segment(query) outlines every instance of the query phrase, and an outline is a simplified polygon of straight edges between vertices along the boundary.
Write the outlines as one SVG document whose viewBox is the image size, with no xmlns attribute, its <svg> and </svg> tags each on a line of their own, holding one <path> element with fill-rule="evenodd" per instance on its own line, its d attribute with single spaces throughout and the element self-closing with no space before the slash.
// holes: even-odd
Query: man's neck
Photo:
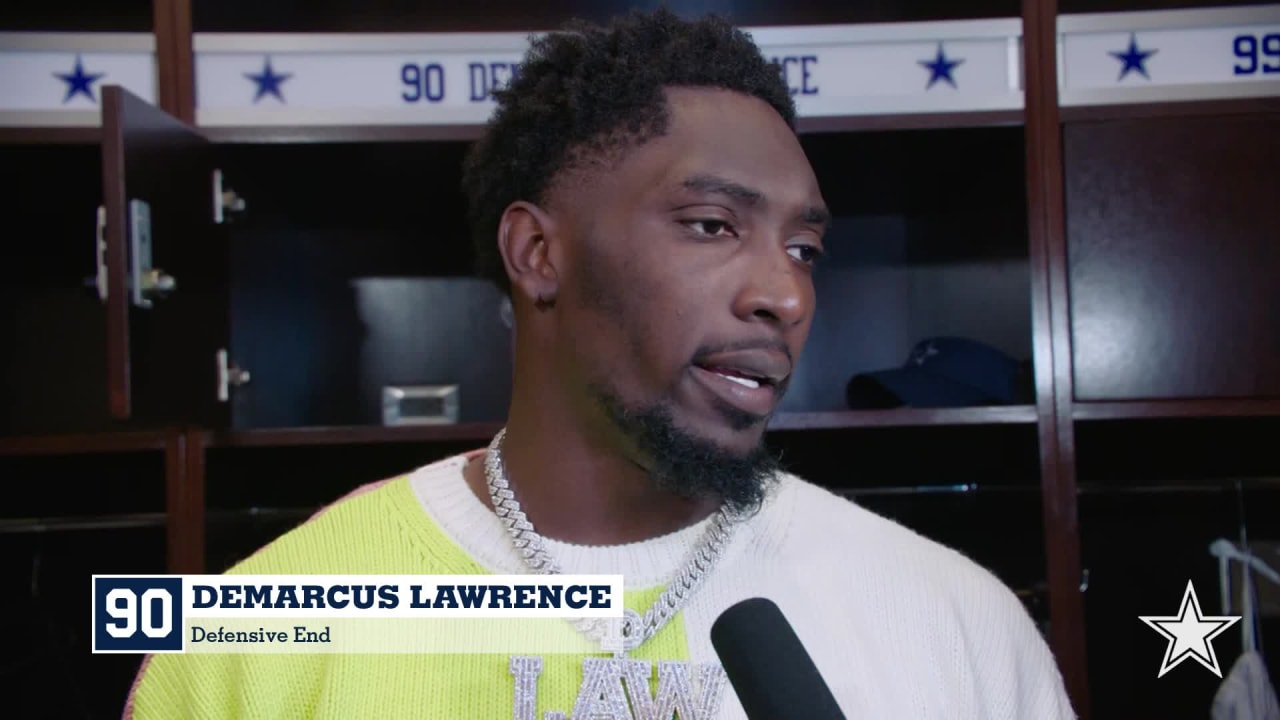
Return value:
<svg viewBox="0 0 1280 720">
<path fill-rule="evenodd" d="M 582 434 L 565 431 L 565 426 L 547 422 L 545 416 L 531 418 L 513 410 L 501 452 L 509 484 L 527 517 L 540 535 L 559 541 L 587 545 L 613 545 L 641 541 L 680 530 L 705 518 L 718 509 L 718 503 L 710 498 L 689 499 L 657 487 L 646 471 L 619 452 L 593 443 Z M 467 465 L 464 472 L 469 487 L 487 505 L 491 505 L 483 455 Z"/>
</svg>

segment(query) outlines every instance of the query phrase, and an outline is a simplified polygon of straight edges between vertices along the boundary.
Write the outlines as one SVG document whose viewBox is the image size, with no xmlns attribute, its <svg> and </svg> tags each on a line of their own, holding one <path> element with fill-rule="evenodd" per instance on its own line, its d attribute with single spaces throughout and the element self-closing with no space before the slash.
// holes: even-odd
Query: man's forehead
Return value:
<svg viewBox="0 0 1280 720">
<path fill-rule="evenodd" d="M 772 173 L 793 171 L 809 175 L 812 171 L 806 156 L 794 134 L 779 114 L 767 103 L 751 96 L 722 89 L 673 88 L 668 90 L 669 121 L 664 134 L 632 149 L 629 155 L 642 162 L 664 164 L 682 183 L 686 175 L 718 174 L 731 173 L 736 175 L 767 176 Z"/>
<path fill-rule="evenodd" d="M 770 105 L 752 96 L 724 89 L 675 87 L 666 89 L 668 120 L 664 132 L 641 141 L 627 141 L 583 162 L 574 162 L 556 185 L 574 195 L 600 196 L 620 191 L 629 195 L 713 189 L 707 178 L 724 180 L 723 186 L 738 185 L 778 201 L 820 202 L 816 180 L 810 164 L 792 130 Z"/>
<path fill-rule="evenodd" d="M 748 94 L 723 88 L 674 86 L 666 88 L 664 94 L 671 121 L 669 130 L 684 130 L 696 131 L 718 124 L 750 125 L 754 130 L 771 132 L 790 131 L 783 119 L 772 106 L 763 100 Z"/>
</svg>

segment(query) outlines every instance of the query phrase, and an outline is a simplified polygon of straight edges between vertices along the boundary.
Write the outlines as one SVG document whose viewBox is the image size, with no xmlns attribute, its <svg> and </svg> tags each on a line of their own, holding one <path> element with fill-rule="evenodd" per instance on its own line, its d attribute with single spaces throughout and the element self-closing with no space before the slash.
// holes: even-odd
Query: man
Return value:
<svg viewBox="0 0 1280 720">
<path fill-rule="evenodd" d="M 1053 658 L 1018 600 L 990 574 L 958 554 L 782 471 L 763 446 L 764 430 L 800 354 L 814 313 L 813 266 L 830 216 L 793 128 L 794 108 L 786 86 L 747 37 L 715 19 L 688 23 L 658 12 L 632 15 L 604 29 L 579 25 L 535 43 L 464 169 L 480 255 L 489 274 L 513 299 L 517 330 L 514 386 L 507 425 L 488 448 L 442 461 L 347 496 L 234 568 L 235 573 L 433 574 L 559 572 L 624 575 L 631 623 L 599 638 L 594 655 L 406 655 L 156 656 L 141 671 L 129 710 L 136 717 L 539 718 L 551 710 L 572 718 L 741 718 L 744 714 L 709 642 L 710 625 L 724 609 L 747 597 L 768 596 L 784 611 L 850 718 L 1055 720 L 1072 716 Z M 639 666 L 608 662 L 618 642 Z M 514 543 L 534 550 L 526 560 Z"/>
</svg>

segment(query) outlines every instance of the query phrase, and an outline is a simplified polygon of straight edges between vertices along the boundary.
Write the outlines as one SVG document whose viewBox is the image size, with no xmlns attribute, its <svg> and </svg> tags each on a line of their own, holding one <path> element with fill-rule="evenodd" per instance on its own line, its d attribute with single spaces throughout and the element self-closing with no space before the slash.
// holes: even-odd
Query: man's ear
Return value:
<svg viewBox="0 0 1280 720">
<path fill-rule="evenodd" d="M 555 222 L 548 213 L 536 205 L 523 201 L 518 201 L 507 207 L 500 220 L 498 230 L 498 245 L 514 293 L 522 294 L 537 308 L 554 306 L 558 291 L 559 280 L 552 245 L 555 236 Z"/>
</svg>

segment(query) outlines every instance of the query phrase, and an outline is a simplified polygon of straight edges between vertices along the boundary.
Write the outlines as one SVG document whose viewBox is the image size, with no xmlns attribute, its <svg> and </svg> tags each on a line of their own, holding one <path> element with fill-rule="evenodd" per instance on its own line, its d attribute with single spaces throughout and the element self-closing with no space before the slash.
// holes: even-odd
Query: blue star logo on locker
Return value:
<svg viewBox="0 0 1280 720">
<path fill-rule="evenodd" d="M 105 73 L 86 73 L 81 57 L 77 55 L 72 73 L 54 73 L 55 77 L 67 84 L 67 93 L 63 100 L 64 104 L 70 101 L 77 95 L 82 95 L 95 104 L 97 101 L 93 93 L 93 84 L 105 76 Z"/>
<path fill-rule="evenodd" d="M 1145 78 L 1151 80 L 1145 65 L 1148 59 L 1158 51 L 1154 49 L 1144 50 L 1140 49 L 1136 40 L 1136 34 L 1131 33 L 1129 47 L 1123 51 L 1113 51 L 1109 53 L 1123 64 L 1117 82 L 1121 81 L 1131 72 L 1137 72 Z"/>
<path fill-rule="evenodd" d="M 264 60 L 264 65 L 261 73 L 244 73 L 245 77 L 258 85 L 253 101 L 256 105 L 265 95 L 272 95 L 282 103 L 286 102 L 281 90 L 282 83 L 292 77 L 292 73 L 278 73 L 273 69 L 269 55 Z"/>
<path fill-rule="evenodd" d="M 930 60 L 920 60 L 919 64 L 930 71 L 930 77 L 926 89 L 931 89 L 938 81 L 944 81 L 957 89 L 957 84 L 952 73 L 956 67 L 965 61 L 961 59 L 947 59 L 942 43 L 938 43 L 936 56 Z"/>
</svg>

